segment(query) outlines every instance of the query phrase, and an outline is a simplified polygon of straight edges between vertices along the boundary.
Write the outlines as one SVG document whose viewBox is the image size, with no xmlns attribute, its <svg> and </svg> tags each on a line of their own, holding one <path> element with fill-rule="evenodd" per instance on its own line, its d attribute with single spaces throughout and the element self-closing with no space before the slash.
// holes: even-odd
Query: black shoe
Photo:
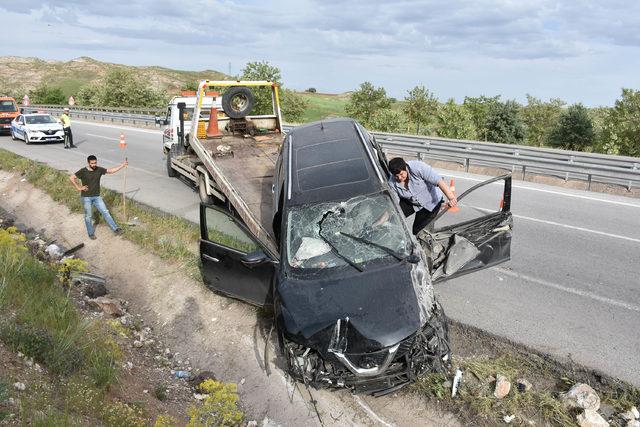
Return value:
<svg viewBox="0 0 640 427">
<path fill-rule="evenodd" d="M 121 228 L 119 227 L 113 232 L 117 235 L 122 235 L 124 232 L 125 231 Z"/>
<path fill-rule="evenodd" d="M 64 149 L 68 149 L 71 147 L 65 146 Z"/>
<path fill-rule="evenodd" d="M 95 240 L 98 238 L 94 235 L 89 235 L 89 237 L 91 240 Z"/>
<path fill-rule="evenodd" d="M 78 147 L 72 144 L 70 147 L 71 148 L 76 148 Z"/>
</svg>

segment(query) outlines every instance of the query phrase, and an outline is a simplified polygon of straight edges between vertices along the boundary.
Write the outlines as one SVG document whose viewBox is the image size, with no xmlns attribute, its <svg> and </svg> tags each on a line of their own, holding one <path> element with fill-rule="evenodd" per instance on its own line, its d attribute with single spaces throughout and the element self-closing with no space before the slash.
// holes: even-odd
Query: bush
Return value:
<svg viewBox="0 0 640 427">
<path fill-rule="evenodd" d="M 577 150 L 581 151 L 592 146 L 595 139 L 595 134 L 592 123 L 586 108 L 579 104 L 571 106 L 561 114 L 559 119 L 549 136 L 548 143 L 551 146 L 571 150 Z"/>
<path fill-rule="evenodd" d="M 200 384 L 197 388 L 202 393 L 209 394 L 200 406 L 191 406 L 188 411 L 190 418 L 188 425 L 190 427 L 219 426 L 234 426 L 242 422 L 244 415 L 237 407 L 238 396 L 235 384 L 227 384 L 210 379 Z"/>
<path fill-rule="evenodd" d="M 45 84 L 43 84 L 35 89 L 29 92 L 29 96 L 31 103 L 36 104 L 48 104 L 59 105 L 67 103 L 67 99 L 64 94 L 61 88 L 57 87 L 51 87 Z"/>
<path fill-rule="evenodd" d="M 307 89 L 306 92 L 311 93 L 315 93 L 317 92 L 316 88 L 312 87 L 311 87 Z"/>
</svg>

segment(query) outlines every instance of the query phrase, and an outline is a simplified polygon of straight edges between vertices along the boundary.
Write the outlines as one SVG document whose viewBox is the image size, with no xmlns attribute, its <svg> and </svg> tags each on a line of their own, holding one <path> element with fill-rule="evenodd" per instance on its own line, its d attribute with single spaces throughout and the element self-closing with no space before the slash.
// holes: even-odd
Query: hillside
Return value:
<svg viewBox="0 0 640 427">
<path fill-rule="evenodd" d="M 150 81 L 157 89 L 171 93 L 176 92 L 188 82 L 206 79 L 227 79 L 225 74 L 214 70 L 192 71 L 184 71 L 155 66 L 130 66 L 103 62 L 87 57 L 82 57 L 67 61 L 44 60 L 37 58 L 29 58 L 9 56 L 2 56 L 0 60 L 0 92 L 21 97 L 27 92 L 45 82 L 49 85 L 61 87 L 65 96 L 74 95 L 80 87 L 88 83 L 99 81 L 106 75 L 108 71 L 115 68 L 129 70 L 140 78 Z"/>
</svg>

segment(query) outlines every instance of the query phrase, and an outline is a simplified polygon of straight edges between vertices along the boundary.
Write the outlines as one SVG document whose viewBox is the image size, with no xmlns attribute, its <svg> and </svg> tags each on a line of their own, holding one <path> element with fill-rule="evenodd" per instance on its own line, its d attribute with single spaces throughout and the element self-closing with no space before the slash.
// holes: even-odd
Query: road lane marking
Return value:
<svg viewBox="0 0 640 427">
<path fill-rule="evenodd" d="M 581 227 L 558 223 L 553 221 L 544 220 L 528 217 L 520 215 L 513 215 L 513 217 L 517 218 L 546 224 L 580 231 L 596 234 L 608 237 L 620 239 L 638 243 L 640 243 L 640 239 L 620 235 L 599 231 L 585 228 Z"/>
<path fill-rule="evenodd" d="M 493 269 L 498 272 L 515 278 L 519 278 L 528 281 L 547 287 L 594 300 L 610 305 L 623 308 L 631 311 L 640 312 L 640 306 L 632 304 L 606 297 L 590 292 L 566 286 L 530 276 L 520 273 L 518 273 L 499 267 Z"/>
<path fill-rule="evenodd" d="M 88 125 L 98 127 L 103 127 L 124 130 L 129 131 L 129 130 L 137 132 L 154 134 L 157 135 L 162 135 L 163 131 L 159 130 L 142 129 L 124 125 L 123 126 L 119 126 L 100 123 L 91 122 L 78 120 L 74 120 L 74 123 L 76 123 L 84 125 Z"/>
<path fill-rule="evenodd" d="M 512 181 L 512 187 L 527 190 L 576 198 L 587 200 L 619 205 L 629 207 L 640 208 L 640 204 L 636 204 L 632 203 L 613 200 L 608 200 L 596 197 L 574 194 L 566 192 L 551 190 L 537 188 L 520 185 Z M 445 177 L 451 177 L 457 179 L 468 180 L 476 182 L 482 182 L 486 180 L 484 179 L 473 178 L 449 173 L 442 173 L 441 175 Z M 499 182 L 492 184 L 495 185 L 503 185 Z"/>
<path fill-rule="evenodd" d="M 385 421 L 373 411 L 367 403 L 362 400 L 359 396 L 355 395 L 353 395 L 354 399 L 365 411 L 372 419 L 381 424 L 387 427 L 393 427 L 393 425 L 388 423 Z"/>
<path fill-rule="evenodd" d="M 530 221 L 535 222 L 556 226 L 569 229 L 591 233 L 608 237 L 620 239 L 629 241 L 637 243 L 640 243 L 640 239 L 600 231 L 581 227 L 564 224 L 552 221 L 539 219 L 525 216 L 521 215 L 512 214 L 513 217 Z M 490 213 L 497 212 L 494 210 L 463 204 L 459 204 L 462 206 L 465 206 L 485 212 Z"/>
<path fill-rule="evenodd" d="M 109 137 L 105 137 L 105 136 L 88 133 L 86 135 L 88 136 L 100 138 L 112 141 L 119 141 L 119 138 Z"/>
</svg>

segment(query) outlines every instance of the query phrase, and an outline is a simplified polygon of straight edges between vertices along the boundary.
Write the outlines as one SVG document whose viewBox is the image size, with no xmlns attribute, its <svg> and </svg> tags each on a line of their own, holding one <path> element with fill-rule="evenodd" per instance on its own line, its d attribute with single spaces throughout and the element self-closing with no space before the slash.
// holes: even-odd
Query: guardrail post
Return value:
<svg viewBox="0 0 640 427">
<path fill-rule="evenodd" d="M 574 163 L 575 156 L 573 155 L 571 155 L 569 159 L 569 163 Z M 569 178 L 569 172 L 566 172 L 565 175 L 565 182 L 567 182 Z"/>
<path fill-rule="evenodd" d="M 592 174 L 588 174 L 588 190 L 592 189 L 591 188 L 592 176 Z"/>
<path fill-rule="evenodd" d="M 420 161 L 423 161 L 424 155 L 423 157 L 423 153 L 419 152 L 418 151 L 417 156 Z"/>
<path fill-rule="evenodd" d="M 465 172 L 469 172 L 470 163 L 470 159 L 469 158 L 465 158 Z"/>
<path fill-rule="evenodd" d="M 523 182 L 525 180 L 526 172 L 526 167 L 524 164 L 522 167 L 522 178 Z"/>
<path fill-rule="evenodd" d="M 630 179 L 627 186 L 627 190 L 631 192 L 632 182 Z M 635 171 L 637 171 L 639 166 L 638 163 L 634 163 L 633 166 L 632 170 Z"/>
</svg>

